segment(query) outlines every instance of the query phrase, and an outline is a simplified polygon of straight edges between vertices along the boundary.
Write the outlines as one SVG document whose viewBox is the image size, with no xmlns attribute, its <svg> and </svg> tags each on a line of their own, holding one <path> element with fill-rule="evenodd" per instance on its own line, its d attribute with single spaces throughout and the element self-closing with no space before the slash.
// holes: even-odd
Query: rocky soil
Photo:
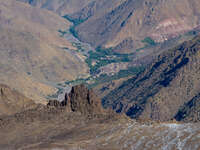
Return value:
<svg viewBox="0 0 200 150">
<path fill-rule="evenodd" d="M 161 150 L 165 149 L 172 150 L 199 150 L 200 146 L 199 142 L 200 140 L 199 123 L 193 123 L 183 124 L 175 122 L 161 123 L 152 122 L 140 123 L 130 119 L 123 115 L 115 114 L 111 111 L 103 111 L 94 112 L 102 108 L 98 105 L 96 105 L 98 98 L 91 96 L 95 94 L 88 90 L 82 85 L 74 87 L 71 93 L 66 95 L 68 98 L 62 102 L 54 101 L 50 101 L 48 105 L 36 105 L 36 107 L 20 111 L 13 115 L 6 115 L 0 116 L 0 146 L 2 150 L 49 150 L 126 150 L 141 150 L 145 149 L 150 150 L 154 149 Z M 78 107 L 74 107 L 75 103 L 79 105 Z M 84 99 L 79 99 L 81 95 Z M 7 97 L 10 96 L 7 92 Z M 27 99 L 26 102 L 31 101 Z M 84 112 L 81 110 L 85 108 Z M 11 97 L 13 98 L 11 93 Z"/>
</svg>

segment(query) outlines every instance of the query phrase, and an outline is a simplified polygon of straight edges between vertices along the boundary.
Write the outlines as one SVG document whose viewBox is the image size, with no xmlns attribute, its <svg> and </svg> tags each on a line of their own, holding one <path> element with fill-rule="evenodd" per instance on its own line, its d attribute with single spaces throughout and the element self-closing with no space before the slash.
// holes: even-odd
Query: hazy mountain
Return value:
<svg viewBox="0 0 200 150">
<path fill-rule="evenodd" d="M 125 50 L 128 48 L 130 53 L 131 50 L 143 47 L 145 43 L 141 41 L 148 37 L 155 42 L 161 42 L 177 37 L 182 34 L 191 30 L 196 27 L 200 24 L 199 20 L 200 16 L 200 5 L 198 0 L 185 0 L 181 1 L 181 5 L 179 0 L 174 0 L 173 2 L 169 0 L 156 0 L 158 1 L 152 0 L 148 1 L 142 0 L 126 0 L 120 5 L 115 7 L 110 11 L 103 15 L 98 15 L 99 13 L 88 19 L 77 27 L 76 28 L 79 38 L 84 41 L 90 43 L 95 46 L 102 45 L 106 47 L 115 47 L 124 42 L 124 40 L 128 40 L 128 43 L 121 48 L 121 51 Z M 104 7 L 107 7 L 106 3 Z M 106 2 L 109 3 L 109 1 Z"/>
<path fill-rule="evenodd" d="M 132 78 L 125 82 L 106 96 L 103 100 L 103 105 L 106 107 L 111 107 L 118 112 L 125 112 L 129 116 L 136 119 L 151 120 L 155 120 L 166 121 L 175 118 L 179 120 L 190 120 L 196 121 L 200 120 L 199 115 L 198 116 L 200 110 L 199 105 L 199 94 L 200 90 L 199 86 L 200 82 L 200 39 L 200 35 L 192 40 L 184 43 L 159 55 L 157 59 L 153 63 L 147 67 L 145 71 Z"/>
</svg>

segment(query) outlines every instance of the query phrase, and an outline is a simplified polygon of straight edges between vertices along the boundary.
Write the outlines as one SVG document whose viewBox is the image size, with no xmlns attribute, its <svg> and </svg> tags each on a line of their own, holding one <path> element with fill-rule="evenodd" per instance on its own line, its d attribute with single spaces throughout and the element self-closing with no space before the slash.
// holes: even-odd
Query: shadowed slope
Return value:
<svg viewBox="0 0 200 150">
<path fill-rule="evenodd" d="M 148 120 L 149 119 L 165 121 L 168 120 L 173 119 L 180 107 L 189 102 L 193 98 L 199 94 L 200 88 L 199 89 L 200 79 L 199 77 L 200 73 L 200 35 L 192 40 L 184 43 L 160 55 L 144 72 L 133 78 L 125 82 L 118 88 L 114 90 L 103 99 L 103 104 L 107 107 L 111 107 L 118 112 L 126 112 L 127 115 L 133 118 L 140 119 Z M 199 116 L 195 119 L 200 120 Z"/>
</svg>

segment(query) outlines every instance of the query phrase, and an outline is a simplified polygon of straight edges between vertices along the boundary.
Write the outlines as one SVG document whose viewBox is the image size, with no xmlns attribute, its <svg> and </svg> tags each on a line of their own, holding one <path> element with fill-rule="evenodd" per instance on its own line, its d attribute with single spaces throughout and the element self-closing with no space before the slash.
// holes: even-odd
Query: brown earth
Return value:
<svg viewBox="0 0 200 150">
<path fill-rule="evenodd" d="M 129 150 L 135 149 L 140 150 L 146 149 L 149 150 L 155 149 L 160 150 L 165 148 L 171 150 L 180 150 L 178 149 L 186 150 L 190 149 L 195 150 L 199 150 L 200 146 L 199 141 L 200 141 L 199 134 L 199 124 L 180 124 L 176 122 L 162 123 L 151 123 L 149 122 L 145 124 L 139 123 L 124 116 L 111 113 L 105 113 L 97 112 L 100 114 L 90 116 L 79 113 L 82 111 L 69 111 L 67 106 L 52 100 L 48 106 L 42 105 L 37 105 L 27 110 L 20 111 L 14 115 L 0 116 L 0 146 L 1 150 L 69 150 L 122 150 L 120 149 Z M 88 108 L 89 107 L 80 101 L 86 102 L 88 100 L 83 97 L 87 97 L 88 93 L 84 86 L 76 86 L 74 92 L 71 92 L 71 101 L 80 102 L 81 109 L 84 107 L 91 112 Z M 20 93 L 15 94 L 16 97 L 12 97 L 13 91 L 5 93 L 7 97 L 13 98 L 13 104 Z M 84 99 L 79 99 L 81 94 Z M 94 93 L 89 92 L 92 96 Z M 100 108 L 95 108 L 94 111 Z M 72 99 L 76 97 L 77 99 Z M 98 99 L 97 97 L 94 101 Z"/>
</svg>

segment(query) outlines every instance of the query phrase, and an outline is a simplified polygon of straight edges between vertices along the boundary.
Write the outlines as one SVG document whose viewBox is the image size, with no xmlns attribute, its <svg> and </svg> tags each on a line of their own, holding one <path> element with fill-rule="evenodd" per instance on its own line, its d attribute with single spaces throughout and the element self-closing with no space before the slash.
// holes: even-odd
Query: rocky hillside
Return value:
<svg viewBox="0 0 200 150">
<path fill-rule="evenodd" d="M 35 107 L 36 106 L 32 100 L 26 97 L 20 93 L 15 90 L 14 90 L 9 87 L 5 85 L 0 84 L 0 116 L 3 115 L 9 115 L 14 114 L 18 112 L 27 110 Z"/>
<path fill-rule="evenodd" d="M 72 53 L 63 49 L 63 47 L 72 49 L 75 49 L 70 42 L 60 36 L 58 30 L 68 30 L 70 23 L 59 16 L 49 11 L 31 7 L 29 5 L 13 0 L 0 0 L 0 48 L 0 82 L 8 85 L 18 90 L 23 92 L 26 96 L 31 97 L 35 100 L 40 101 L 44 101 L 46 96 L 54 93 L 56 89 L 54 88 L 53 83 L 63 81 L 76 79 L 81 74 L 87 74 L 87 66 L 81 56 Z"/>
<path fill-rule="evenodd" d="M 160 55 L 143 73 L 139 74 L 135 77 L 125 82 L 120 86 L 109 94 L 103 99 L 103 105 L 106 107 L 111 107 L 118 112 L 124 112 L 132 118 L 138 119 L 149 120 L 149 119 L 154 120 L 166 121 L 175 118 L 178 120 L 186 119 L 195 121 L 200 120 L 199 111 L 199 98 L 200 86 L 199 88 L 200 80 L 200 58 L 200 35 L 192 40 L 184 43 L 174 48 L 167 51 Z"/>
<path fill-rule="evenodd" d="M 80 112 L 85 108 L 84 112 L 90 112 L 100 110 L 99 105 L 96 105 L 98 98 L 92 96 L 93 92 L 88 90 L 83 85 L 74 87 L 71 93 L 67 95 L 68 98 L 62 102 L 50 101 L 48 106 L 34 104 L 35 107 L 24 110 L 23 111 L 19 110 L 14 115 L 0 116 L 0 146 L 2 150 L 11 150 L 15 149 L 32 150 L 72 150 L 76 149 L 89 150 L 122 150 L 120 149 L 130 150 L 134 149 L 139 150 L 148 149 L 146 150 L 159 149 L 157 150 L 166 149 L 170 150 L 175 149 L 187 150 L 190 149 L 195 150 L 199 150 L 200 146 L 199 141 L 199 123 L 193 124 L 180 124 L 175 122 L 163 123 L 153 123 L 141 124 L 122 115 L 120 115 L 98 111 L 99 116 L 92 115 L 88 116 Z M 17 103 L 24 98 L 22 97 L 17 97 L 20 99 L 13 99 L 12 103 Z M 68 104 L 66 100 L 70 100 L 72 103 L 71 108 L 67 106 Z M 75 103 L 80 107 L 73 107 Z M 0 101 L 0 108 L 2 108 L 2 104 Z M 68 111 L 72 108 L 75 108 L 71 111 Z M 79 98 L 83 95 L 83 99 Z M 2 85 L 2 87 L 7 87 Z M 13 105 L 9 103 L 8 105 Z"/>
</svg>

